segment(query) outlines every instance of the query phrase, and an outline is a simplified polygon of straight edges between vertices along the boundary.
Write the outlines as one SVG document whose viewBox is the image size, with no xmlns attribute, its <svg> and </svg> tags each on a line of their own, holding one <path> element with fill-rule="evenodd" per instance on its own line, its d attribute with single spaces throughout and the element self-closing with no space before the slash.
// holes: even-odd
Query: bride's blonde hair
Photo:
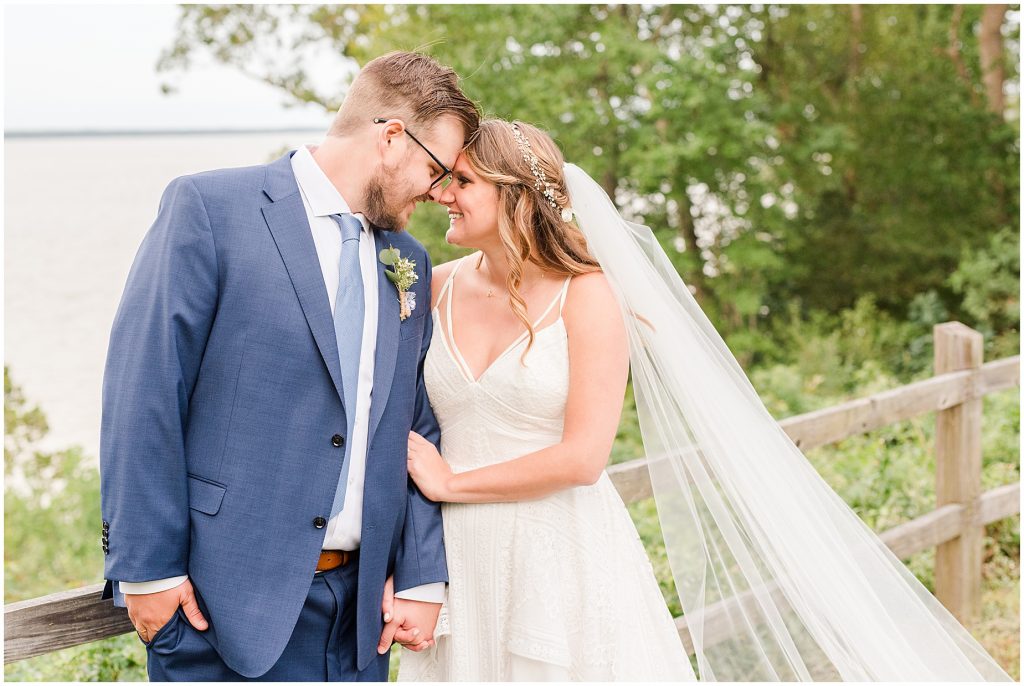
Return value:
<svg viewBox="0 0 1024 686">
<path fill-rule="evenodd" d="M 554 275 L 566 276 L 601 271 L 597 261 L 590 255 L 584 236 L 572 220 L 564 221 L 561 210 L 570 207 L 563 171 L 563 155 L 549 135 L 536 127 L 517 121 L 513 122 L 492 118 L 481 121 L 477 136 L 465 152 L 466 159 L 477 174 L 498 188 L 498 230 L 508 264 L 507 286 L 511 309 L 527 328 L 529 339 L 525 354 L 534 343 L 534 330 L 528 315 L 525 301 L 519 293 L 524 265 L 529 262 Z M 547 185 L 537 189 L 538 177 L 530 163 L 530 150 L 536 159 L 537 171 L 542 173 Z M 525 141 L 520 143 L 516 130 Z"/>
</svg>

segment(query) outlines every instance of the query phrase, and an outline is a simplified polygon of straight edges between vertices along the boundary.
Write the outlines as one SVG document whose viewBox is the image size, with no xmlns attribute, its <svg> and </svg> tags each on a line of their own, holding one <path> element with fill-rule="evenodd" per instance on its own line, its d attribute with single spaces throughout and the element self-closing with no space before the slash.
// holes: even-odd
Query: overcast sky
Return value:
<svg viewBox="0 0 1024 686">
<path fill-rule="evenodd" d="M 284 96 L 277 90 L 210 61 L 198 68 L 193 68 L 177 79 L 178 92 L 163 96 L 155 66 L 161 51 L 171 44 L 179 9 L 173 5 L 31 5 L 4 6 L 4 130 L 133 130 L 166 129 L 326 127 L 329 117 L 316 106 L 284 108 Z"/>
</svg>

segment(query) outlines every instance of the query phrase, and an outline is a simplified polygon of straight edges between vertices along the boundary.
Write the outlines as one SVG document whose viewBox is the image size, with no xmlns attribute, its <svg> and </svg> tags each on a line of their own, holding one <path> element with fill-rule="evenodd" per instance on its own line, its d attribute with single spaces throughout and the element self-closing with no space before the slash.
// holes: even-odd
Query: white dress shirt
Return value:
<svg viewBox="0 0 1024 686">
<path fill-rule="evenodd" d="M 351 447 L 349 455 L 350 462 L 343 509 L 329 520 L 322 548 L 328 550 L 354 550 L 359 547 L 361 536 L 363 493 L 377 336 L 378 296 L 378 283 L 375 241 L 363 214 L 353 214 L 362 224 L 359 258 L 364 288 L 364 323 L 356 395 L 356 411 L 352 433 L 348 438 Z M 316 162 L 307 147 L 300 147 L 292 157 L 291 165 L 303 201 L 322 272 L 332 314 L 335 307 L 340 274 L 341 235 L 339 226 L 330 215 L 350 213 L 350 207 Z M 157 592 L 175 587 L 187 579 L 187 575 L 160 580 L 143 582 L 119 582 L 121 592 L 135 594 Z M 444 600 L 445 584 L 439 581 L 395 593 L 400 598 L 440 603 Z"/>
</svg>

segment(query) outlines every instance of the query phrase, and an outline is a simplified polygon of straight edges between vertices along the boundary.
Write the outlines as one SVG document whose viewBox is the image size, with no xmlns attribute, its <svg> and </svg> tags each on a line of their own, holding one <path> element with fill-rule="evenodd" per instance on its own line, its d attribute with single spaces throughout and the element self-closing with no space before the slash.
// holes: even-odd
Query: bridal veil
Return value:
<svg viewBox="0 0 1024 686">
<path fill-rule="evenodd" d="M 732 354 L 687 289 L 649 228 L 623 220 L 603 189 L 578 166 L 566 164 L 565 176 L 575 218 L 619 299 L 629 336 L 632 376 L 640 424 L 668 558 L 695 651 L 700 679 L 707 681 L 843 681 L 1010 680 L 1005 672 L 818 474 L 768 412 Z"/>
</svg>

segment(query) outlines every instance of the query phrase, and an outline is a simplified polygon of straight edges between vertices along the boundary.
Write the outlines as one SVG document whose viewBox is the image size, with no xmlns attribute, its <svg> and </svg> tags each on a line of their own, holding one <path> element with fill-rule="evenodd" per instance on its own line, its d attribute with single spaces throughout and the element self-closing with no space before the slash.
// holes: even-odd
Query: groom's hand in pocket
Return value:
<svg viewBox="0 0 1024 686">
<path fill-rule="evenodd" d="M 150 642 L 155 634 L 172 619 L 179 606 L 181 606 L 188 621 L 198 630 L 203 631 L 207 629 L 208 625 L 197 604 L 191 581 L 186 580 L 179 585 L 164 591 L 147 594 L 125 594 L 125 602 L 130 619 L 143 641 Z"/>
</svg>

